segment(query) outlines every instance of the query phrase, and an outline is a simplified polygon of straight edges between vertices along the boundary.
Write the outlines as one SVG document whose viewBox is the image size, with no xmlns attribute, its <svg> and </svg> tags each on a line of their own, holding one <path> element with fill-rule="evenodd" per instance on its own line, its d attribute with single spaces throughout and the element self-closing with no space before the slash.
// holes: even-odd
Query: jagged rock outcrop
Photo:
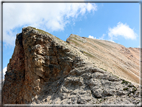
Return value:
<svg viewBox="0 0 142 107">
<path fill-rule="evenodd" d="M 125 80 L 118 77 L 111 73 L 99 68 L 89 60 L 87 56 L 78 49 L 67 43 L 48 33 L 38 29 L 31 27 L 27 27 L 22 29 L 22 33 L 17 34 L 16 43 L 15 49 L 12 57 L 8 65 L 4 84 L 2 91 L 2 96 L 3 94 L 2 100 L 3 104 L 140 104 L 140 88 Z M 81 41 L 86 42 L 86 39 L 80 38 Z"/>
</svg>

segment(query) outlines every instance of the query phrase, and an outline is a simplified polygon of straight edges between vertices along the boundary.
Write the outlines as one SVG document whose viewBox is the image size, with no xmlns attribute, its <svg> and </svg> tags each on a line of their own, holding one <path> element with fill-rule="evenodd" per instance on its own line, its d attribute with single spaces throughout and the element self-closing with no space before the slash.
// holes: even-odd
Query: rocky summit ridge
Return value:
<svg viewBox="0 0 142 107">
<path fill-rule="evenodd" d="M 4 84 L 2 88 L 2 103 L 5 104 L 131 104 L 136 105 L 141 104 L 140 99 L 141 98 L 140 93 L 140 86 L 134 84 L 127 80 L 131 80 L 138 84 L 138 79 L 134 79 L 134 81 L 130 78 L 126 79 L 118 75 L 114 75 L 118 73 L 109 71 L 109 65 L 107 70 L 103 69 L 102 67 L 98 66 L 99 59 L 95 60 L 95 58 L 91 59 L 92 55 L 93 57 L 96 55 L 85 49 L 93 48 L 89 46 L 85 43 L 90 43 L 91 39 L 85 38 L 80 37 L 75 35 L 71 35 L 67 40 L 67 42 L 63 41 L 47 32 L 31 27 L 27 27 L 22 29 L 22 33 L 17 34 L 16 41 L 16 45 L 11 59 L 7 67 Z M 105 47 L 107 46 L 104 42 L 103 46 Z M 102 66 L 105 68 L 108 66 L 104 64 L 106 66 Z M 100 57 L 102 61 L 103 57 Z M 98 42 L 97 40 L 94 41 Z"/>
</svg>

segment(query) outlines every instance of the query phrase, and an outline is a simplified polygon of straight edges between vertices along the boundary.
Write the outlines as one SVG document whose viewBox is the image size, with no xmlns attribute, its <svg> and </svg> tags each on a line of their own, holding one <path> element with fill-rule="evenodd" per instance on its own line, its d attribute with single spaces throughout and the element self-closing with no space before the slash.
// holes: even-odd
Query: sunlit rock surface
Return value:
<svg viewBox="0 0 142 107">
<path fill-rule="evenodd" d="M 138 84 L 139 82 L 139 57 L 134 57 L 139 53 L 138 49 L 133 48 L 127 49 L 123 46 L 115 43 L 111 43 L 107 41 L 103 41 L 85 38 L 80 37 L 75 35 L 71 35 L 67 40 L 67 42 L 65 42 L 47 32 L 31 27 L 27 27 L 22 29 L 22 33 L 17 34 L 16 40 L 16 44 L 14 52 L 7 67 L 7 72 L 6 72 L 4 85 L 2 91 L 2 103 L 5 104 L 133 104 L 135 105 L 140 104 L 140 89 Z M 129 54 L 134 56 L 132 58 Z M 118 54 L 118 52 L 122 54 Z"/>
</svg>

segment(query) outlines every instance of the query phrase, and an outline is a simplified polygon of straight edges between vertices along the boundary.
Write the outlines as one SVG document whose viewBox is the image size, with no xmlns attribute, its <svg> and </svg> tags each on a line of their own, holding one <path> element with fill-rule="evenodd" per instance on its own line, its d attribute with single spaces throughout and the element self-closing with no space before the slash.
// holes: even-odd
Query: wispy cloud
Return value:
<svg viewBox="0 0 142 107">
<path fill-rule="evenodd" d="M 108 36 L 109 36 L 111 41 L 113 41 L 113 39 L 118 38 L 116 37 L 121 36 L 125 38 L 126 39 L 132 39 L 132 40 L 136 39 L 137 34 L 135 33 L 133 29 L 128 26 L 127 24 L 124 24 L 120 22 L 117 24 L 118 25 L 112 28 L 109 28 Z"/>
<path fill-rule="evenodd" d="M 107 35 L 105 34 L 104 34 L 98 39 L 103 40 L 105 39 L 103 38 Z"/>
<path fill-rule="evenodd" d="M 97 6 L 96 4 L 84 3 L 4 3 L 3 6 L 3 39 L 6 44 L 10 45 L 14 45 L 14 41 L 16 37 L 16 33 L 20 33 L 15 31 L 16 28 L 28 26 L 32 26 L 48 31 L 53 31 L 64 30 L 66 24 L 70 23 L 70 18 L 76 18 L 80 15 L 84 15 L 86 12 L 95 11 L 97 10 Z"/>
</svg>

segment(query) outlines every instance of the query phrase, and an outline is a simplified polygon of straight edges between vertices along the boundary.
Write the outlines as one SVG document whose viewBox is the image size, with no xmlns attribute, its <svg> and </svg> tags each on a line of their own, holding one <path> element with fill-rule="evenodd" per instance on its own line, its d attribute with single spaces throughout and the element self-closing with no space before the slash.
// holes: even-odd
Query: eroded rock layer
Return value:
<svg viewBox="0 0 142 107">
<path fill-rule="evenodd" d="M 111 73 L 99 68 L 89 60 L 87 56 L 82 52 L 80 50 L 50 34 L 41 30 L 31 27 L 27 27 L 22 29 L 22 33 L 17 34 L 16 43 L 15 49 L 12 57 L 8 65 L 4 84 L 2 91 L 2 96 L 3 94 L 2 100 L 3 104 L 140 104 L 140 90 L 139 86 L 133 85 L 132 83 L 118 77 Z M 82 38 L 82 42 L 86 40 Z"/>
<path fill-rule="evenodd" d="M 98 68 L 101 68 L 118 76 L 122 78 L 135 83 L 139 83 L 140 79 L 139 80 L 140 74 L 140 48 L 127 48 L 122 45 L 112 42 L 104 40 L 93 39 L 89 38 L 81 37 L 80 36 L 71 34 L 69 38 L 67 40 L 68 43 L 79 50 L 90 59 L 91 62 L 95 64 Z"/>
</svg>

